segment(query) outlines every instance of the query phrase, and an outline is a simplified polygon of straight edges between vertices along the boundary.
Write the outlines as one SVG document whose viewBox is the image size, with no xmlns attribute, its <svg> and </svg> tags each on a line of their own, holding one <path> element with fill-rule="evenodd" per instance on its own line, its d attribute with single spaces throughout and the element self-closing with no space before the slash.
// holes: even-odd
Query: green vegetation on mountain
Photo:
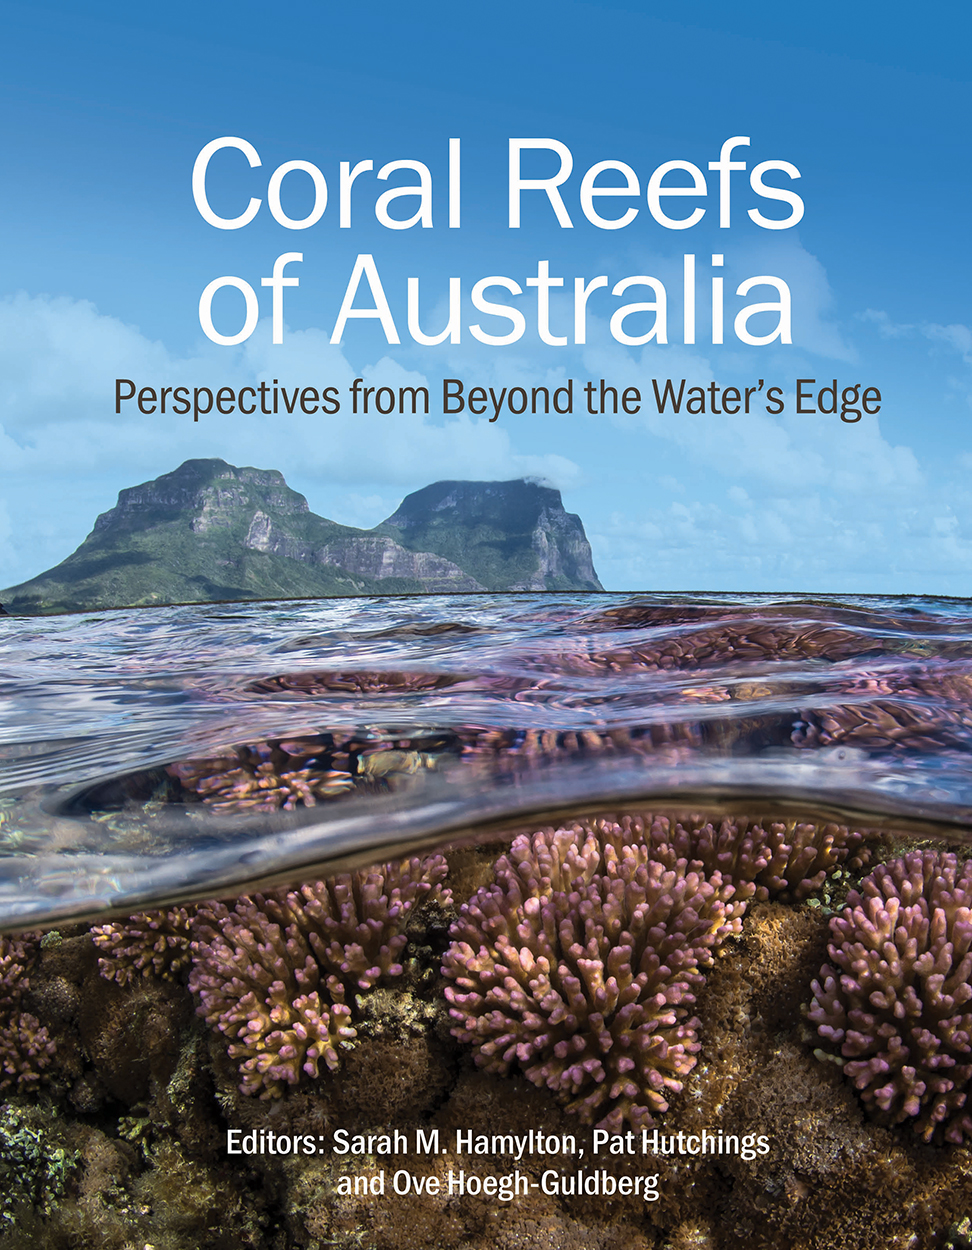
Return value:
<svg viewBox="0 0 972 1250">
<path fill-rule="evenodd" d="M 120 492 L 117 507 L 99 516 L 92 531 L 76 551 L 53 569 L 0 593 L 11 613 L 36 614 L 187 602 L 408 593 L 527 589 L 599 589 L 581 523 L 563 511 L 559 492 L 527 483 L 438 483 L 407 497 L 393 516 L 370 532 L 341 525 L 310 512 L 305 497 L 289 488 L 279 471 L 233 467 L 222 460 L 192 460 L 152 481 Z"/>
<path fill-rule="evenodd" d="M 578 516 L 564 512 L 560 491 L 524 480 L 501 482 L 441 481 L 408 495 L 393 516 L 376 528 L 411 550 L 433 552 L 458 565 L 489 590 L 603 590 L 592 565 L 591 550 Z"/>
</svg>

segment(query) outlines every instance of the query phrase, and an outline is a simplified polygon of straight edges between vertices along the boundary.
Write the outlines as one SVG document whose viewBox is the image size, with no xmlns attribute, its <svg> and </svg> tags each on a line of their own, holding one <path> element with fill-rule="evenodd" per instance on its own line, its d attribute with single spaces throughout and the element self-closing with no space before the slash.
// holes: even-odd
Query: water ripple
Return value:
<svg viewBox="0 0 972 1250">
<path fill-rule="evenodd" d="M 0 671 L 0 924 L 9 927 L 220 890 L 342 858 L 360 857 L 563 809 L 652 798 L 819 804 L 965 834 L 972 802 L 972 603 L 931 598 L 641 595 L 441 596 L 184 606 L 0 622 L 7 640 Z"/>
</svg>

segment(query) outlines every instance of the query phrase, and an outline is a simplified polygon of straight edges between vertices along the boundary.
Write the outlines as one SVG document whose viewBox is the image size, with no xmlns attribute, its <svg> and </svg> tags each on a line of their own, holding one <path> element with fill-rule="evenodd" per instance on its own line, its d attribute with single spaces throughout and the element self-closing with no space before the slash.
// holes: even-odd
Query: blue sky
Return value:
<svg viewBox="0 0 972 1250">
<path fill-rule="evenodd" d="M 114 4 L 2 6 L 6 50 L 0 125 L 0 585 L 33 576 L 70 553 L 120 490 L 200 455 L 282 470 L 315 511 L 350 524 L 373 525 L 431 479 L 538 476 L 556 485 L 586 525 L 601 578 L 608 589 L 825 591 L 972 594 L 972 336 L 969 303 L 969 8 L 943 3 L 927 18 L 904 6 L 824 4 L 809 12 L 766 4 L 695 4 L 678 22 L 664 5 L 531 4 L 371 6 L 225 4 L 140 6 Z M 337 385 L 345 401 L 339 415 L 161 417 L 113 407 L 116 376 L 147 386 Z M 651 378 L 708 386 L 779 385 L 786 401 L 783 413 L 587 415 L 580 401 L 583 383 L 598 379 L 651 392 Z M 572 342 L 574 278 L 655 276 L 669 293 L 669 342 L 628 345 L 611 336 L 610 315 L 622 302 L 652 299 L 648 289 L 591 295 L 586 344 Z M 520 229 L 507 225 L 508 139 L 553 138 L 570 148 L 575 169 L 561 188 L 574 228 L 561 229 L 543 193 L 526 192 Z M 489 388 L 575 385 L 573 414 L 445 417 L 436 403 L 444 376 Z M 209 281 L 236 275 L 255 288 L 262 318 L 250 338 L 234 347 L 213 344 L 199 326 L 198 299 Z M 271 218 L 266 197 L 271 172 L 290 160 L 315 164 L 328 182 L 328 207 L 315 226 L 291 231 Z M 409 159 L 426 163 L 433 178 L 433 228 L 385 229 L 373 213 L 378 194 L 413 177 L 374 178 L 384 163 Z M 735 285 L 756 275 L 777 275 L 792 292 L 792 344 L 746 345 L 729 333 L 736 310 L 776 295 L 765 286 L 740 300 Z M 351 321 L 340 344 L 329 342 L 356 256 L 372 254 L 403 341 L 390 346 L 376 320 Z M 226 134 L 247 139 L 263 160 L 254 170 L 239 151 L 217 153 L 208 183 L 215 210 L 234 217 L 254 195 L 264 204 L 243 230 L 219 231 L 204 221 L 191 198 L 192 163 L 206 142 Z M 706 207 L 698 226 L 670 231 L 651 218 L 645 192 L 651 171 L 669 160 L 692 162 L 707 177 L 708 197 L 664 202 L 675 216 Z M 855 423 L 795 413 L 795 380 L 879 387 L 882 410 Z M 604 231 L 584 218 L 578 197 L 584 170 L 610 159 L 635 170 L 639 196 L 596 201 L 606 217 L 639 208 L 629 227 Z M 750 207 L 783 217 L 786 207 L 757 199 L 748 182 L 754 164 L 785 160 L 802 176 L 765 178 L 800 194 L 806 211 L 794 229 L 762 230 L 746 216 Z M 356 376 L 373 386 L 428 386 L 430 415 L 351 416 L 346 390 Z M 422 347 L 406 333 L 406 278 L 419 276 L 425 330 L 445 328 L 450 277 L 462 280 L 461 343 Z M 471 307 L 473 283 L 496 274 L 516 281 L 520 297 L 492 287 L 487 297 L 522 308 L 527 330 L 504 347 L 477 342 L 471 324 L 501 335 L 511 326 Z M 707 169 L 730 136 L 750 136 L 745 171 L 733 173 L 731 227 L 719 229 L 718 173 Z M 279 254 L 302 252 L 284 296 L 284 343 L 271 343 L 270 291 L 260 286 Z M 546 345 L 537 335 L 536 293 L 525 284 L 543 259 L 566 285 L 551 292 L 550 330 L 568 345 Z M 727 334 L 720 345 L 706 331 L 712 254 L 724 255 Z M 682 256 L 697 256 L 698 342 L 682 343 Z M 448 230 L 446 204 L 448 140 L 462 139 L 462 227 Z M 351 229 L 339 228 L 339 163 L 374 162 L 355 186 Z M 310 177 L 292 173 L 280 193 L 285 212 L 297 219 L 311 210 Z M 212 307 L 224 334 L 241 325 L 243 297 L 222 291 Z M 524 157 L 524 177 L 551 174 L 558 160 L 550 151 Z M 651 327 L 648 313 L 628 319 L 628 333 Z M 407 216 L 417 201 L 401 198 L 389 211 Z M 750 327 L 766 333 L 776 314 L 762 314 Z"/>
</svg>

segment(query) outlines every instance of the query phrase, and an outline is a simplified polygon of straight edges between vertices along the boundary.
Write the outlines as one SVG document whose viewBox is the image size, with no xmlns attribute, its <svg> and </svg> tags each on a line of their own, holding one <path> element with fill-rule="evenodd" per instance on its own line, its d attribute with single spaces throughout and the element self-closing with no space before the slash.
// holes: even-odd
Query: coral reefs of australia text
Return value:
<svg viewBox="0 0 972 1250">
<path fill-rule="evenodd" d="M 718 206 L 718 229 L 728 231 L 744 206 L 749 225 L 771 233 L 791 229 L 804 218 L 804 200 L 791 187 L 802 175 L 793 163 L 773 157 L 749 164 L 750 136 L 734 136 L 723 141 L 717 158 L 708 161 L 709 180 L 698 163 L 679 157 L 662 162 L 646 175 L 624 160 L 595 161 L 575 184 L 573 153 L 557 138 L 509 138 L 505 212 L 509 230 L 520 230 L 524 213 L 532 225 L 571 231 L 577 218 L 602 231 L 626 230 L 636 221 L 679 232 L 695 228 L 709 213 L 710 191 Z M 566 276 L 551 274 L 549 259 L 539 259 L 534 274 L 490 273 L 474 281 L 468 294 L 476 320 L 465 324 L 470 337 L 493 347 L 518 342 L 527 330 L 527 317 L 517 301 L 526 288 L 536 288 L 535 325 L 540 342 L 553 348 L 586 343 L 589 310 L 608 322 L 610 337 L 626 346 L 669 342 L 669 289 L 657 274 Z M 714 345 L 730 339 L 753 346 L 792 342 L 791 289 L 784 277 L 765 273 L 748 276 L 725 289 L 725 254 L 719 249 L 700 261 L 694 251 L 682 254 L 680 342 L 694 345 L 698 334 Z M 463 280 L 457 276 L 426 282 L 420 299 L 420 275 L 407 276 L 401 291 L 383 282 L 373 252 L 356 255 L 334 315 L 329 342 L 339 344 L 349 320 L 377 322 L 388 345 L 401 343 L 401 310 L 396 317 L 391 304 L 405 302 L 407 334 L 424 347 L 463 342 Z M 373 158 L 338 162 L 337 231 L 349 230 L 373 208 L 374 219 L 388 231 L 432 230 L 436 212 L 432 170 L 426 162 L 410 157 L 386 162 L 376 172 Z M 304 251 L 284 251 L 268 263 L 269 273 L 218 276 L 207 284 L 198 301 L 199 324 L 209 340 L 222 346 L 236 346 L 251 337 L 261 316 L 259 289 L 268 287 L 273 344 L 283 343 L 285 289 L 300 287 Z M 225 136 L 209 141 L 198 154 L 192 172 L 192 196 L 201 218 L 218 231 L 237 231 L 264 215 L 264 198 L 226 189 L 243 156 L 252 170 L 263 166 L 259 152 L 245 137 Z M 314 163 L 300 159 L 281 163 L 265 183 L 266 212 L 287 231 L 305 231 L 320 224 L 332 199 L 326 174 Z M 461 142 L 455 137 L 448 141 L 447 212 L 450 231 L 462 225 Z M 314 198 L 310 212 L 294 218 L 284 205 L 284 187 L 295 179 L 310 180 Z M 551 292 L 572 290 L 572 300 L 551 323 Z M 429 328 L 428 309 L 447 298 L 447 321 Z M 228 217 L 213 208 L 214 201 L 238 202 L 243 210 Z M 376 185 L 395 177 L 397 181 L 383 191 Z M 413 176 L 416 180 L 399 184 L 398 175 Z"/>
</svg>

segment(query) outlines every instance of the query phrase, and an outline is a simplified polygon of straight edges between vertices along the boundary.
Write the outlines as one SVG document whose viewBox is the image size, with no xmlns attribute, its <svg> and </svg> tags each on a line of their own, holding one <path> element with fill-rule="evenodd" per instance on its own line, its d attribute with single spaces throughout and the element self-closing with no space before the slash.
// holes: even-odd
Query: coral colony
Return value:
<svg viewBox="0 0 972 1250">
<path fill-rule="evenodd" d="M 754 901 L 806 898 L 835 867 L 864 868 L 877 834 L 834 824 L 644 814 L 603 818 L 519 836 L 493 866 L 494 881 L 477 889 L 455 915 L 444 856 L 413 858 L 299 887 L 130 917 L 91 929 L 102 976 L 128 987 L 143 979 L 188 981 L 199 1014 L 224 1040 L 243 1094 L 273 1100 L 339 1066 L 348 1046 L 368 1044 L 360 1029 L 370 994 L 383 985 L 403 984 L 409 966 L 408 925 L 423 903 L 455 916 L 442 963 L 451 1032 L 488 1074 L 523 1074 L 583 1121 L 614 1133 L 652 1126 L 698 1061 L 700 1024 L 692 1013 L 706 970 Z M 923 1140 L 957 1143 L 972 1135 L 972 1113 L 965 1108 L 972 1062 L 972 867 L 943 852 L 923 851 L 878 866 L 848 895 L 845 910 L 831 919 L 830 964 L 822 968 L 807 1015 L 819 1034 L 818 1056 L 839 1063 L 870 1113 L 886 1124 L 912 1121 Z M 36 1084 L 54 1059 L 54 1044 L 35 1017 L 21 1010 L 36 942 L 0 940 L 1 1088 Z"/>
<path fill-rule="evenodd" d="M 231 909 L 217 903 L 201 908 L 196 920 L 189 985 L 199 1003 L 199 1013 L 229 1040 L 229 1056 L 239 1062 L 242 1093 L 274 1098 L 305 1076 L 317 1077 L 321 1061 L 332 1071 L 339 1063 L 338 1047 L 356 1038 L 353 1015 L 354 993 L 400 978 L 404 970 L 399 960 L 407 941 L 405 926 L 416 904 L 433 897 L 447 904 L 451 896 L 440 884 L 448 871 L 443 857 L 433 856 L 343 875 L 293 891 L 239 898 Z"/>
<path fill-rule="evenodd" d="M 667 1094 L 682 1089 L 680 1079 L 696 1064 L 698 1020 L 687 1016 L 713 947 L 739 925 L 729 901 L 735 891 L 716 872 L 708 881 L 680 860 L 671 870 L 649 860 L 645 843 L 636 844 L 629 829 L 602 827 L 602 837 L 580 826 L 518 838 L 496 865 L 497 884 L 483 889 L 462 909 L 442 970 L 455 984 L 447 989 L 456 1037 L 475 1046 L 477 1061 L 490 1072 L 506 1073 L 517 1063 L 532 1082 L 553 1089 L 584 1121 L 620 1131 L 625 1120 L 638 1129 L 652 1124 L 651 1112 L 668 1109 Z"/>
<path fill-rule="evenodd" d="M 760 902 L 773 898 L 800 900 L 821 887 L 828 872 L 841 864 L 854 869 L 864 866 L 870 854 L 864 832 L 829 823 L 824 825 L 793 820 L 772 822 L 766 826 L 741 818 L 718 823 L 671 820 L 663 815 L 652 818 L 624 818 L 623 825 L 633 824 L 650 844 L 652 857 L 670 865 L 680 858 L 701 862 L 706 873 L 718 872 L 735 885 L 738 899 L 754 898 Z"/>
<path fill-rule="evenodd" d="M 687 1016 L 714 949 L 739 928 L 747 900 L 791 893 L 800 898 L 821 884 L 826 870 L 861 848 L 864 834 L 834 825 L 775 823 L 766 828 L 745 820 L 713 823 L 647 815 L 595 821 L 518 838 L 495 866 L 496 884 L 483 888 L 462 908 L 443 967 L 456 1038 L 474 1046 L 477 1062 L 489 1072 L 506 1073 L 517 1064 L 532 1082 L 552 1089 L 582 1120 L 620 1131 L 623 1124 L 648 1127 L 696 1063 L 698 1020 Z"/>
<path fill-rule="evenodd" d="M 27 969 L 36 955 L 36 942 L 0 936 L 0 1091 L 15 1087 L 21 1088 L 37 1083 L 52 1062 L 56 1049 L 46 1030 L 32 1014 L 20 1010 L 21 1001 L 29 988 Z"/>
<path fill-rule="evenodd" d="M 454 921 L 442 967 L 454 1037 L 472 1046 L 477 1063 L 491 1073 L 523 1072 L 586 1122 L 611 1129 L 651 1126 L 697 1061 L 699 1022 L 690 1012 L 715 950 L 739 929 L 748 901 L 775 897 L 804 898 L 838 863 L 860 868 L 869 856 L 863 832 L 832 824 L 677 818 L 648 814 L 578 823 L 519 837 L 494 866 L 495 884 L 480 888 Z M 423 900 L 451 906 L 443 856 L 431 856 L 349 874 L 293 890 L 138 915 L 92 929 L 102 975 L 125 986 L 141 975 L 173 980 L 190 964 L 189 983 L 201 1016 L 224 1036 L 239 1071 L 241 1092 L 269 1099 L 339 1063 L 341 1050 L 356 1039 L 355 996 L 402 978 L 407 919 Z"/>
<path fill-rule="evenodd" d="M 966 1107 L 972 1057 L 972 860 L 960 865 L 953 853 L 914 852 L 877 867 L 847 899 L 845 911 L 831 919 L 830 965 L 823 966 L 808 1015 L 820 1033 L 822 1053 L 835 1056 L 870 1111 L 891 1124 L 913 1119 L 915 1130 L 926 1142 L 938 1138 L 955 1144 L 972 1135 L 972 1108 Z"/>
<path fill-rule="evenodd" d="M 92 927 L 91 935 L 95 945 L 104 955 L 99 960 L 99 970 L 104 977 L 124 986 L 141 975 L 174 981 L 189 963 L 191 934 L 196 907 L 177 907 L 164 911 L 134 914 L 125 921 Z"/>
<path fill-rule="evenodd" d="M 170 775 L 180 781 L 185 790 L 220 812 L 290 810 L 298 806 L 313 807 L 320 798 L 330 798 L 350 790 L 353 784 L 350 774 L 343 770 L 315 766 L 319 749 L 302 740 L 245 745 L 213 758 L 192 760 L 168 766 Z"/>
</svg>

